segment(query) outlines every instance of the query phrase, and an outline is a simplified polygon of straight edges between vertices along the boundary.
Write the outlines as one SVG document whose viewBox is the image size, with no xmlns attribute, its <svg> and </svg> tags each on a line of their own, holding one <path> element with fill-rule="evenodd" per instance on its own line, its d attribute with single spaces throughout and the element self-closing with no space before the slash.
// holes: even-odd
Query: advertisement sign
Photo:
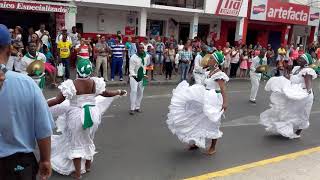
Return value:
<svg viewBox="0 0 320 180">
<path fill-rule="evenodd" d="M 61 13 L 65 13 L 69 12 L 69 7 L 67 6 L 60 5 L 46 4 L 34 2 L 28 2 L 10 1 L 0 1 L 0 9 L 15 10 L 33 11 L 42 12 L 50 12 Z"/>
<path fill-rule="evenodd" d="M 242 6 L 243 2 L 243 0 L 220 0 L 215 14 L 219 15 L 236 16 L 238 16 Z"/>
<path fill-rule="evenodd" d="M 320 10 L 318 8 L 310 7 L 309 18 L 308 25 L 311 26 L 318 26 L 319 24 L 320 14 Z"/>
<path fill-rule="evenodd" d="M 318 26 L 319 22 L 319 9 L 315 8 L 311 8 L 308 6 L 290 3 L 286 3 L 270 0 L 253 0 L 252 3 L 251 11 L 251 15 L 250 19 L 255 20 L 267 21 L 284 23 L 291 24 L 307 25 Z"/>
</svg>

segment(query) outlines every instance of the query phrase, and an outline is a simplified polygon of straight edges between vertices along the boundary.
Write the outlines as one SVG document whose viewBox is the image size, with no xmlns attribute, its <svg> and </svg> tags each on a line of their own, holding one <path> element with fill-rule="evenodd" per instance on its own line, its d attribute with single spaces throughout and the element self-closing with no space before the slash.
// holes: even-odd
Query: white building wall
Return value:
<svg viewBox="0 0 320 180">
<path fill-rule="evenodd" d="M 84 3 L 89 3 L 106 4 L 115 5 L 128 6 L 145 7 L 150 7 L 150 4 L 151 0 L 75 0 L 75 2 Z"/>
<path fill-rule="evenodd" d="M 124 35 L 125 27 L 127 24 L 127 20 L 128 14 L 131 12 L 127 11 L 123 11 L 106 9 L 88 8 L 80 7 L 78 9 L 77 19 L 77 23 L 83 23 L 83 31 L 89 33 L 87 32 L 94 33 L 105 33 L 116 34 L 117 31 L 121 31 Z M 99 16 L 104 19 L 104 23 L 99 23 Z M 99 28 L 99 26 L 101 27 L 103 28 Z"/>
</svg>

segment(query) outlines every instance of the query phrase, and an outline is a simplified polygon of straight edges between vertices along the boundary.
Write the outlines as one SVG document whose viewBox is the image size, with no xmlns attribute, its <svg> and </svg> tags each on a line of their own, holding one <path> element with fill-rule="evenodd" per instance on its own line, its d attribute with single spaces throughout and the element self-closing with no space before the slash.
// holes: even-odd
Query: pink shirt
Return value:
<svg viewBox="0 0 320 180">
<path fill-rule="evenodd" d="M 297 60 L 299 56 L 299 51 L 297 50 L 292 50 L 291 57 L 289 57 L 293 60 Z"/>
</svg>

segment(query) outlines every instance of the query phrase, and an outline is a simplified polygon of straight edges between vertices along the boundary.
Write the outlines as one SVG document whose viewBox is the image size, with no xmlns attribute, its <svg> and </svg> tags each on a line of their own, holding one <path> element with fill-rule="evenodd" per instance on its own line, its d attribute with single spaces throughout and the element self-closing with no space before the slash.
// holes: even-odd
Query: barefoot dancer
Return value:
<svg viewBox="0 0 320 180">
<path fill-rule="evenodd" d="M 295 138 L 299 138 L 301 133 L 302 129 L 307 129 L 309 126 L 309 118 L 313 102 L 312 80 L 316 78 L 317 76 L 316 72 L 311 68 L 307 67 L 313 63 L 311 55 L 307 54 L 303 54 L 298 58 L 297 62 L 299 66 L 295 66 L 292 71 L 292 73 L 289 80 L 284 77 L 274 77 L 269 80 L 265 88 L 268 91 L 273 91 L 270 97 L 271 101 L 271 108 L 267 110 L 260 115 L 260 123 L 266 127 L 266 131 L 273 133 L 279 134 L 283 136 L 291 139 Z"/>
<path fill-rule="evenodd" d="M 227 75 L 219 69 L 219 65 L 223 65 L 224 57 L 221 53 L 215 52 L 208 58 L 204 58 L 201 63 L 204 68 L 210 67 L 211 71 L 207 73 L 207 77 L 204 81 L 204 85 L 194 84 L 196 85 L 191 86 L 185 81 L 181 82 L 173 92 L 173 96 L 171 100 L 171 104 L 169 107 L 169 111 L 167 123 L 170 130 L 183 142 L 191 145 L 189 149 L 191 150 L 198 149 L 198 147 L 204 148 L 208 148 L 207 153 L 209 156 L 216 152 L 215 146 L 218 138 L 222 137 L 223 133 L 219 130 L 221 123 L 221 117 L 227 107 L 227 102 L 225 82 L 229 80 Z M 207 145 L 206 141 L 211 138 L 211 143 Z"/>
<path fill-rule="evenodd" d="M 63 82 L 59 87 L 61 92 L 54 98 L 48 101 L 49 106 L 53 116 L 59 116 L 57 122 L 56 122 L 58 130 L 62 132 L 62 135 L 56 135 L 52 137 L 52 157 L 51 155 L 52 168 L 59 173 L 65 175 L 71 175 L 77 179 L 80 179 L 82 173 L 90 171 L 91 162 L 95 153 L 95 147 L 93 139 L 96 132 L 101 121 L 101 116 L 111 103 L 114 98 L 104 98 L 107 97 L 112 97 L 118 95 L 123 95 L 127 92 L 123 90 L 113 91 L 107 91 L 105 88 L 105 83 L 103 78 L 89 78 L 93 70 L 90 61 L 85 59 L 80 59 L 77 63 L 77 69 L 78 77 L 75 81 L 69 80 Z"/>
</svg>

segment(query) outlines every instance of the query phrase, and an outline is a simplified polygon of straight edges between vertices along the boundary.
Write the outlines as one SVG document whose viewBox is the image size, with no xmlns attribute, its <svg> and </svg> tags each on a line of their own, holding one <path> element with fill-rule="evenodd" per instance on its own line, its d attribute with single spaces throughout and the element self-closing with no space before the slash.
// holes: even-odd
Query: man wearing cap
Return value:
<svg viewBox="0 0 320 180">
<path fill-rule="evenodd" d="M 67 39 L 67 41 L 71 42 L 72 45 L 72 40 L 70 36 L 68 34 L 67 30 L 65 26 L 64 25 L 61 29 L 61 30 L 58 34 L 56 38 L 56 43 L 57 45 L 59 41 L 62 41 L 63 37 L 63 35 L 66 35 Z"/>
<path fill-rule="evenodd" d="M 267 64 L 267 60 L 265 56 L 266 55 L 266 51 L 265 49 L 261 49 L 259 55 L 252 59 L 252 63 L 250 69 L 250 76 L 252 88 L 251 89 L 250 100 L 248 100 L 252 103 L 256 103 L 256 98 L 259 88 L 260 82 L 262 75 L 261 73 L 257 73 L 256 70 L 256 68 L 262 65 L 266 65 Z"/>
<path fill-rule="evenodd" d="M 5 66 L 10 55 L 10 47 L 11 41 L 9 32 L 6 26 L 0 24 L 0 109 L 1 116 L 0 127 L 0 179 L 7 180 L 20 180 L 25 179 L 36 180 L 36 176 L 39 171 L 40 180 L 45 180 L 49 178 L 51 174 L 51 164 L 50 159 L 51 143 L 51 139 L 53 124 L 53 120 L 47 104 L 40 89 L 31 78 L 26 75 L 7 70 Z M 38 144 L 40 155 L 40 161 L 38 163 L 33 153 L 36 147 L 36 143 Z"/>
</svg>

